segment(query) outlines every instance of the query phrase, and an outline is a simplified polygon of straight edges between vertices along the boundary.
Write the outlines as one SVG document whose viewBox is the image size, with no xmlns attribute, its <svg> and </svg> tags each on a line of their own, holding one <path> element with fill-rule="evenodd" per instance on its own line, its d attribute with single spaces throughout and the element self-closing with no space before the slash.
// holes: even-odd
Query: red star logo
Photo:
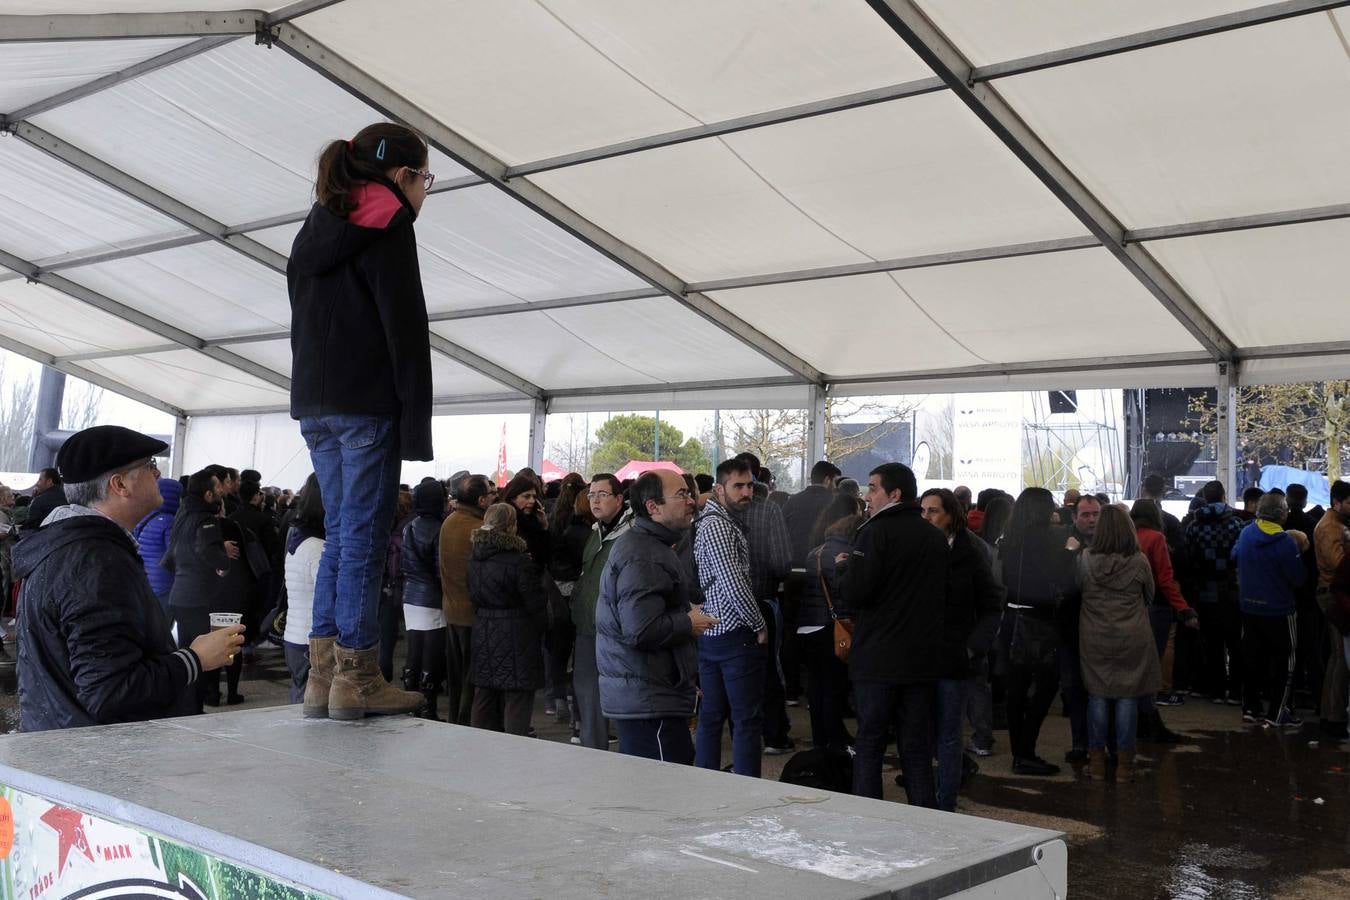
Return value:
<svg viewBox="0 0 1350 900">
<path fill-rule="evenodd" d="M 57 833 L 59 837 L 59 864 L 57 868 L 58 877 L 63 873 L 72 847 L 82 852 L 91 862 L 95 860 L 84 830 L 82 822 L 84 814 L 74 810 L 58 806 L 54 806 L 40 817 L 41 821 Z"/>
</svg>

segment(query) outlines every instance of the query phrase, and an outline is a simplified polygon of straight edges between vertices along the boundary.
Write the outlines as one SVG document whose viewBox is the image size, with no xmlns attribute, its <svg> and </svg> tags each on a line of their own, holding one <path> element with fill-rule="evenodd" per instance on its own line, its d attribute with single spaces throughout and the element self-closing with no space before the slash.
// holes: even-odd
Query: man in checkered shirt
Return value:
<svg viewBox="0 0 1350 900">
<path fill-rule="evenodd" d="M 720 770 L 723 726 L 729 716 L 733 724 L 733 772 L 759 778 L 761 766 L 766 625 L 756 600 L 750 577 L 750 549 L 744 516 L 753 498 L 753 473 L 745 460 L 730 459 L 717 466 L 714 490 L 694 528 L 694 558 L 706 614 L 721 620 L 699 638 L 699 677 L 703 697 L 695 743 L 695 766 Z"/>
</svg>

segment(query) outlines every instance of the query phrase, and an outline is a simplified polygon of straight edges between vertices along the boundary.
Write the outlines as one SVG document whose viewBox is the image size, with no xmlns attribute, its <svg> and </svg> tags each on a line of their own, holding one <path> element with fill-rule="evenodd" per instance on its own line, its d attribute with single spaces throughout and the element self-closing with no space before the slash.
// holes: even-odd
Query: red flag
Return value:
<svg viewBox="0 0 1350 900">
<path fill-rule="evenodd" d="M 499 449 L 499 453 L 498 466 L 496 474 L 496 481 L 499 487 L 504 486 L 508 479 L 507 462 L 506 431 L 506 424 L 503 423 Z"/>
</svg>

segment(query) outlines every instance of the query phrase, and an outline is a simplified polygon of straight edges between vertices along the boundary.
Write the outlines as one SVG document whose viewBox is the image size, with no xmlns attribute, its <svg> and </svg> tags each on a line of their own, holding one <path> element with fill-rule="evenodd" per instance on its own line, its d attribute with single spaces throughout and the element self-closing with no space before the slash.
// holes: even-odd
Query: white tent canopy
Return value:
<svg viewBox="0 0 1350 900">
<path fill-rule="evenodd" d="M 0 317 L 0 345 L 180 417 L 284 411 L 290 376 L 285 256 L 312 199 L 313 164 L 322 145 L 389 116 L 428 136 L 437 183 L 418 223 L 439 409 L 531 411 L 690 405 L 817 404 L 822 392 L 980 390 L 1074 384 L 1216 385 L 1350 374 L 1350 335 L 1337 307 L 1350 280 L 1350 2 L 1027 0 L 635 0 L 316 0 L 243 11 L 218 0 L 0 0 Z"/>
</svg>

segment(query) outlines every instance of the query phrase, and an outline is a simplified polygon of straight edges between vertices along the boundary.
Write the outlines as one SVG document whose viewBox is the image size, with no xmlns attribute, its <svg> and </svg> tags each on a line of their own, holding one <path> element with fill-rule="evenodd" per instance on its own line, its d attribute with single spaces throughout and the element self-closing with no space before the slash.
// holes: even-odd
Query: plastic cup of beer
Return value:
<svg viewBox="0 0 1350 900">
<path fill-rule="evenodd" d="M 214 632 L 223 629 L 228 628 L 242 624 L 242 614 L 236 613 L 228 613 L 214 612 L 209 614 L 209 619 L 210 631 Z M 233 662 L 233 654 L 231 654 L 228 661 Z"/>
</svg>

